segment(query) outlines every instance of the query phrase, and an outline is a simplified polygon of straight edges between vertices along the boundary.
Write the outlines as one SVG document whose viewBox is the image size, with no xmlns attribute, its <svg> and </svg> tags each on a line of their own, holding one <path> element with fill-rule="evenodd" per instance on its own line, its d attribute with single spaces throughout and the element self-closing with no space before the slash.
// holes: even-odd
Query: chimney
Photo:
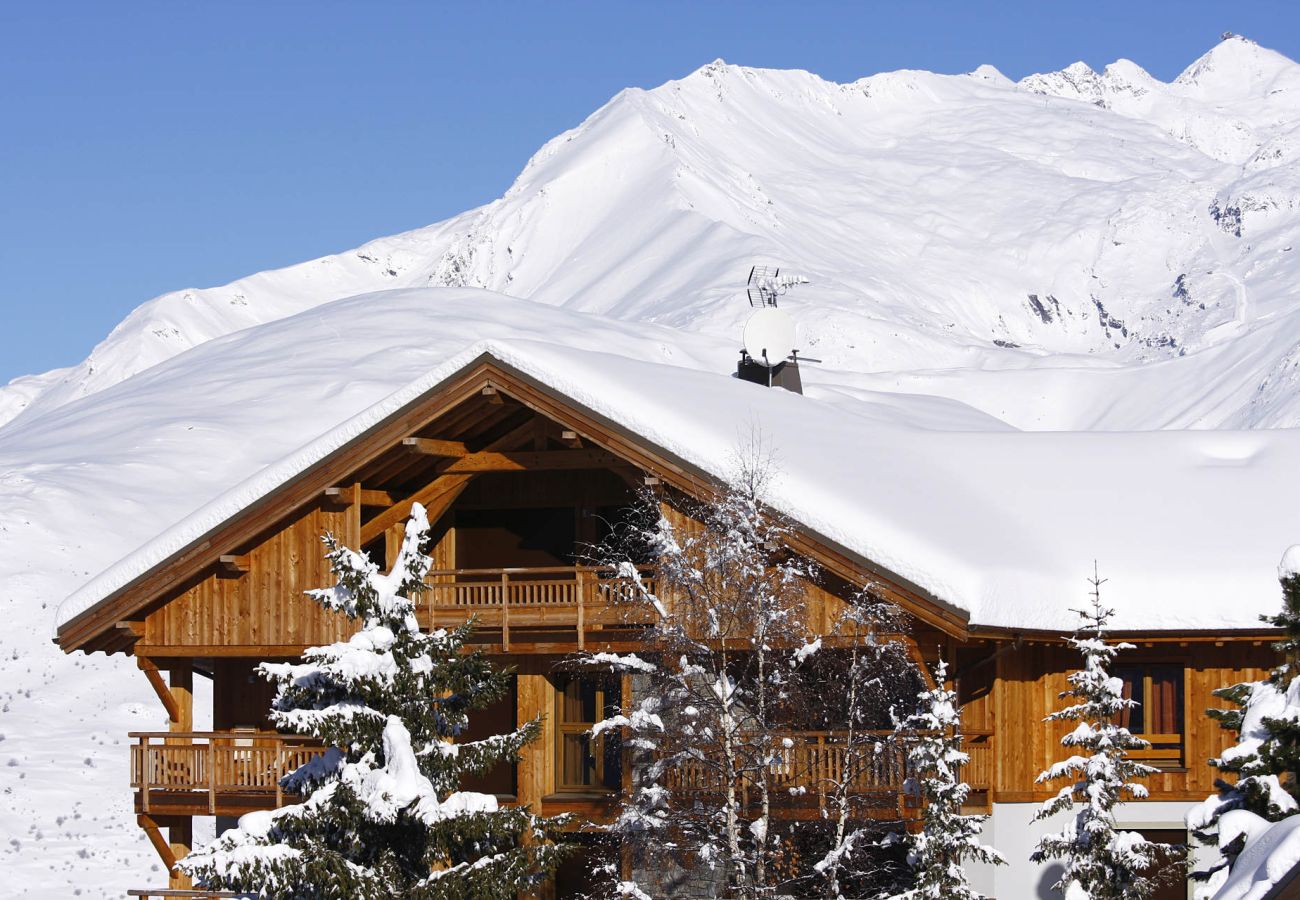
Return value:
<svg viewBox="0 0 1300 900">
<path fill-rule="evenodd" d="M 741 356 L 737 366 L 737 377 L 746 381 L 770 387 L 780 387 L 797 394 L 802 394 L 802 386 L 796 350 L 790 358 L 771 367 L 756 362 L 743 348 L 740 352 Z"/>
</svg>

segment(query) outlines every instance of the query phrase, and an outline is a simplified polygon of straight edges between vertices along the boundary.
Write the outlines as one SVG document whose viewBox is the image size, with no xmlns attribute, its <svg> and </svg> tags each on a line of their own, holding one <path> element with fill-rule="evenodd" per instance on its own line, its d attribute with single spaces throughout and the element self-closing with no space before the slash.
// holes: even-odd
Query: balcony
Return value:
<svg viewBox="0 0 1300 900">
<path fill-rule="evenodd" d="M 795 732 L 785 736 L 791 746 L 777 748 L 776 753 L 780 761 L 771 767 L 769 787 L 776 795 L 794 798 L 793 806 L 824 807 L 829 794 L 846 779 L 847 754 L 843 734 L 834 732 Z M 906 772 L 906 746 L 891 740 L 892 732 L 871 732 L 879 739 L 878 751 L 850 778 L 850 793 L 856 797 L 875 796 L 881 800 L 881 813 L 907 816 L 902 793 Z M 992 732 L 965 732 L 962 750 L 969 756 L 961 774 L 975 796 L 970 805 L 986 807 L 993 776 Z M 713 793 L 722 790 L 722 781 L 713 767 L 700 763 L 690 763 L 669 772 L 667 787 L 678 793 Z M 738 785 L 742 805 L 757 801 L 757 791 L 752 778 L 744 777 Z"/>
<path fill-rule="evenodd" d="M 280 788 L 281 779 L 325 751 L 307 738 L 264 732 L 235 731 L 176 733 L 160 732 L 130 733 L 136 743 L 131 749 L 131 784 L 136 793 L 136 812 L 148 815 L 208 815 L 237 816 L 254 810 L 278 808 L 301 798 Z M 798 732 L 788 735 L 791 745 L 777 750 L 780 760 L 771 770 L 775 790 L 785 797 L 803 798 L 793 806 L 822 806 L 833 787 L 845 778 L 846 755 L 842 736 L 834 732 Z M 880 732 L 881 750 L 852 779 L 851 792 L 856 796 L 871 795 L 880 798 L 882 810 L 903 813 L 901 793 L 905 772 L 905 748 L 888 741 L 890 732 Z M 975 796 L 972 806 L 987 806 L 994 764 L 991 732 L 966 733 L 963 748 L 970 758 L 962 773 Z M 694 762 L 671 771 L 667 786 L 679 793 L 712 793 L 721 789 L 721 783 L 712 767 Z M 752 780 L 743 778 L 739 788 L 743 803 L 757 799 Z"/>
<path fill-rule="evenodd" d="M 137 741 L 131 748 L 131 784 L 136 793 L 136 812 L 148 815 L 208 815 L 237 816 L 254 810 L 277 808 L 300 798 L 281 789 L 280 780 L 325 750 L 308 738 L 253 731 L 226 732 L 133 732 L 129 736 Z"/>
<path fill-rule="evenodd" d="M 566 633 L 572 630 L 578 649 L 583 649 L 593 632 L 612 631 L 645 625 L 651 620 L 646 610 L 627 603 L 633 589 L 610 568 L 576 566 L 520 568 L 460 569 L 430 571 L 426 579 L 427 589 L 420 600 L 419 619 L 429 629 L 458 626 L 474 617 L 480 629 L 499 629 L 502 652 L 509 652 L 512 639 L 517 643 L 557 642 L 557 632 Z M 655 591 L 653 571 L 648 566 L 639 570 L 648 590 Z"/>
</svg>

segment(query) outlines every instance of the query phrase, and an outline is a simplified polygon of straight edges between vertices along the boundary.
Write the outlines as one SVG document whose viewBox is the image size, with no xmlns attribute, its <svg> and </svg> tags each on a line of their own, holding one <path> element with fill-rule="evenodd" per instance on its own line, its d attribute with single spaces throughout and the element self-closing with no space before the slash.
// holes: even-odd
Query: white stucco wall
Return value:
<svg viewBox="0 0 1300 900">
<path fill-rule="evenodd" d="M 995 803 L 984 833 L 986 842 L 1001 851 L 1009 863 L 1005 866 L 995 867 L 973 864 L 968 869 L 974 888 L 998 900 L 1059 900 L 1059 895 L 1050 889 L 1059 876 L 1059 864 L 1039 865 L 1030 861 L 1029 857 L 1041 835 L 1058 827 L 1060 816 L 1037 823 L 1032 819 L 1039 807 L 1039 803 Z M 1149 801 L 1122 805 L 1116 809 L 1116 819 L 1120 827 L 1138 829 L 1185 829 L 1185 815 L 1194 804 L 1186 802 Z"/>
</svg>

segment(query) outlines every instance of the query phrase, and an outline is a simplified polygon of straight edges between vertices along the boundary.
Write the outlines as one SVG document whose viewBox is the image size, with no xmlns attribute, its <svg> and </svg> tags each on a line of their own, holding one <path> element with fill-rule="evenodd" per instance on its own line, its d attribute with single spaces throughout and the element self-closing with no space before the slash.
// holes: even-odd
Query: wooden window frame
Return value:
<svg viewBox="0 0 1300 900">
<path fill-rule="evenodd" d="M 565 781 L 565 747 L 566 737 L 587 735 L 595 722 L 569 722 L 565 720 L 564 711 L 565 699 L 564 682 L 568 680 L 581 681 L 586 673 L 565 672 L 558 674 L 555 693 L 555 789 L 556 793 L 583 794 L 615 794 L 619 789 L 606 786 L 603 782 L 605 777 L 605 742 L 608 734 L 603 734 L 591 740 L 589 746 L 594 762 L 594 784 L 569 783 Z M 596 684 L 595 706 L 598 714 L 607 709 L 607 695 L 612 691 L 621 700 L 622 687 L 619 679 L 608 673 L 590 673 L 587 677 L 599 679 Z"/>
<path fill-rule="evenodd" d="M 1131 732 L 1137 737 L 1150 742 L 1152 746 L 1145 749 L 1128 751 L 1128 757 L 1164 771 L 1178 771 L 1186 769 L 1188 711 L 1187 706 L 1187 660 L 1162 657 L 1127 661 L 1117 666 L 1115 674 L 1136 670 L 1142 674 L 1142 701 L 1140 712 L 1143 718 L 1141 732 Z M 1182 721 L 1182 731 L 1166 733 L 1154 731 L 1153 712 L 1151 699 L 1154 695 L 1153 669 L 1165 669 L 1176 670 L 1178 676 L 1179 714 Z"/>
</svg>

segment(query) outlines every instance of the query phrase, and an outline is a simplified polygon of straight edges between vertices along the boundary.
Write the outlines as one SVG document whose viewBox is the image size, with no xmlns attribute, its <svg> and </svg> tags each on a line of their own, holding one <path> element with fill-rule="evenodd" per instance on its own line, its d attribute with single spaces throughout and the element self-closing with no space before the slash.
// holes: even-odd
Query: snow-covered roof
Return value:
<svg viewBox="0 0 1300 900">
<path fill-rule="evenodd" d="M 1300 485 L 1292 476 L 1300 464 L 1300 431 L 1243 432 L 1027 433 L 1008 430 L 942 399 L 878 394 L 821 381 L 816 369 L 806 369 L 807 396 L 742 383 L 728 374 L 735 350 L 724 343 L 653 326 L 630 326 L 472 290 L 402 290 L 351 298 L 213 342 L 0 437 L 0 464 L 20 446 L 32 460 L 49 451 L 74 485 L 80 479 L 106 545 L 132 551 L 77 590 L 59 608 L 61 623 L 92 606 L 487 353 L 554 392 L 713 476 L 724 477 L 740 443 L 756 430 L 774 451 L 780 470 L 770 502 L 810 529 L 967 613 L 975 626 L 1069 631 L 1096 559 L 1120 630 L 1253 629 L 1277 605 L 1276 560 L 1300 533 Z M 129 508 L 153 513 L 142 527 Z M 467 345 L 465 333 L 497 335 Z"/>
</svg>

